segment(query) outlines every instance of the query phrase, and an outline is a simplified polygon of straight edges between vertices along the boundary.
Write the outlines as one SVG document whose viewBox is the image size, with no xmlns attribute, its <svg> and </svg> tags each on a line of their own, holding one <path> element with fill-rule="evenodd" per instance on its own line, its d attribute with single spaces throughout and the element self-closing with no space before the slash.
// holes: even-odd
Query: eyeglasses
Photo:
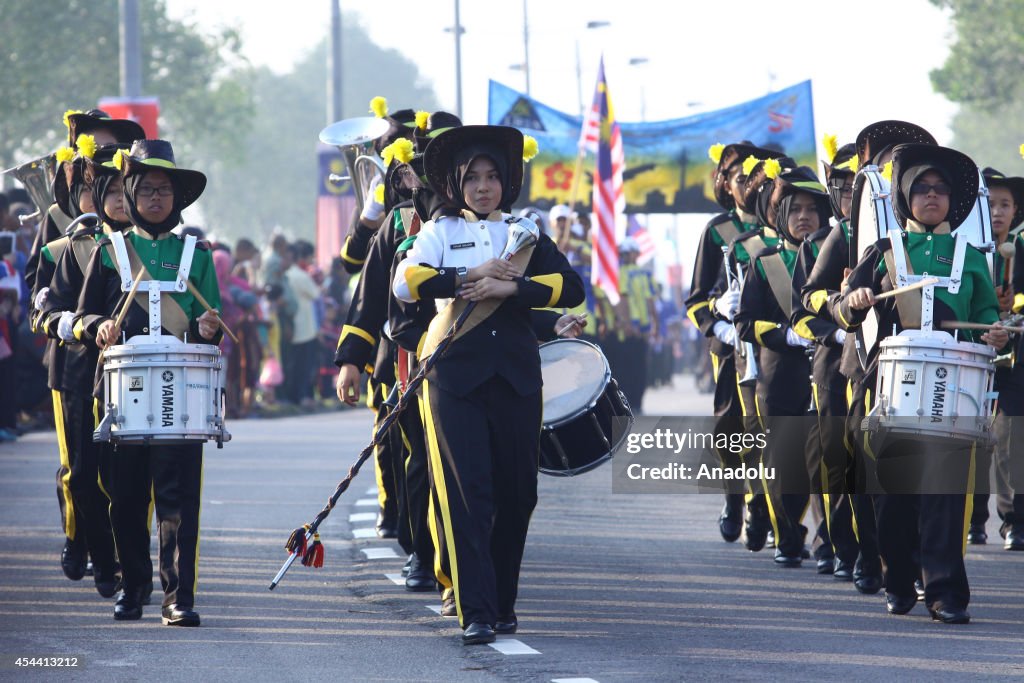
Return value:
<svg viewBox="0 0 1024 683">
<path fill-rule="evenodd" d="M 925 195 L 934 191 L 935 194 L 941 196 L 947 196 L 951 194 L 951 187 L 945 183 L 930 184 L 921 182 L 911 184 L 910 194 L 920 194 Z"/>
<path fill-rule="evenodd" d="M 154 196 L 165 197 L 173 196 L 174 192 L 174 187 L 168 185 L 157 187 L 146 185 L 141 185 L 136 192 L 137 196 L 143 198 L 150 198 Z"/>
<path fill-rule="evenodd" d="M 853 186 L 852 185 L 848 186 L 843 186 L 838 188 L 838 191 L 841 196 L 852 196 L 853 190 Z"/>
</svg>

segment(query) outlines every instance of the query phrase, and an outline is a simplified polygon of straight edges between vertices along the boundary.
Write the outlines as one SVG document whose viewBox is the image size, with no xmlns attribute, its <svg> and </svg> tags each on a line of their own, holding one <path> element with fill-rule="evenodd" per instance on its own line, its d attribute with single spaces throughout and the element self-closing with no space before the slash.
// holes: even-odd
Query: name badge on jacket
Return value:
<svg viewBox="0 0 1024 683">
<path fill-rule="evenodd" d="M 452 244 L 448 247 L 452 250 L 463 249 L 468 248 L 472 248 L 476 246 L 476 242 L 465 242 Z"/>
</svg>

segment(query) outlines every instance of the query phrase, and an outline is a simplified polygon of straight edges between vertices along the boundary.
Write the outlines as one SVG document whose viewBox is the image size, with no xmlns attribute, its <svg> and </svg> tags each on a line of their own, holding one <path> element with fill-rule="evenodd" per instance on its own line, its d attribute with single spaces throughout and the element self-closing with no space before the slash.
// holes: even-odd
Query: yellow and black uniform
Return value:
<svg viewBox="0 0 1024 683">
<path fill-rule="evenodd" d="M 622 351 L 624 363 L 620 366 L 622 370 L 618 375 L 621 388 L 635 413 L 639 414 L 648 382 L 648 349 L 651 332 L 656 330 L 657 324 L 654 307 L 655 292 L 651 273 L 632 262 L 621 264 L 619 271 L 620 301 L 626 319 L 626 330 Z M 633 249 L 634 258 L 638 251 L 635 241 L 630 240 L 629 248 Z M 620 244 L 620 251 L 628 247 Z"/>
<path fill-rule="evenodd" d="M 934 618 L 953 623 L 966 623 L 970 592 L 963 557 L 967 523 L 973 498 L 974 443 L 946 439 L 948 451 L 927 453 L 929 461 L 924 477 L 941 476 L 944 487 L 954 481 L 965 490 L 954 493 L 881 493 L 874 498 L 885 586 L 890 613 L 904 614 L 911 609 L 915 600 L 914 581 L 920 575 L 924 583 L 926 604 Z M 954 268 L 956 241 L 951 232 L 969 216 L 977 197 L 977 168 L 969 158 L 953 150 L 932 145 L 909 144 L 896 146 L 893 152 L 893 210 L 904 231 L 901 236 L 911 272 L 948 277 Z M 934 292 L 934 327 L 948 320 L 965 320 L 986 324 L 998 321 L 998 303 L 986 260 L 976 249 L 966 248 L 959 290 L 955 295 L 938 286 Z M 925 450 L 925 443 L 912 437 L 870 441 L 882 490 L 912 490 L 921 486 L 920 481 L 897 479 L 903 463 Z M 893 289 L 893 253 L 890 240 L 881 240 L 867 249 L 848 279 L 849 293 L 866 286 L 876 294 Z M 928 226 L 911 218 L 911 192 L 916 181 L 929 171 L 938 173 L 946 184 L 950 208 L 945 221 Z M 920 317 L 920 291 L 875 303 L 881 334 L 911 328 Z M 858 328 L 870 311 L 852 309 L 848 294 L 832 300 L 833 318 L 849 330 Z M 867 378 L 875 375 L 880 345 L 875 344 L 868 353 Z M 969 339 L 975 336 L 968 331 L 962 335 Z"/>
</svg>

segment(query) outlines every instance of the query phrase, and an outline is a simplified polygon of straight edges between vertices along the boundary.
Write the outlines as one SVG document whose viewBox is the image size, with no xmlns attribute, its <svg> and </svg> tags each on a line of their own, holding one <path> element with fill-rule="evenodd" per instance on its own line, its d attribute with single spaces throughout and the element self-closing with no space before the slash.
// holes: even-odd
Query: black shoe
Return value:
<svg viewBox="0 0 1024 683">
<path fill-rule="evenodd" d="M 773 529 L 769 528 L 766 538 L 766 547 L 771 548 L 776 548 L 776 541 L 775 534 Z"/>
<path fill-rule="evenodd" d="M 516 633 L 518 625 L 517 617 L 514 615 L 506 617 L 499 617 L 496 622 L 494 629 L 495 633 L 507 635 Z"/>
<path fill-rule="evenodd" d="M 948 624 L 968 624 L 971 618 L 965 609 L 938 609 L 929 611 L 933 620 Z"/>
<path fill-rule="evenodd" d="M 1014 524 L 1008 527 L 1005 537 L 1004 546 L 1004 550 L 1017 551 L 1024 551 L 1024 530 Z"/>
<path fill-rule="evenodd" d="M 802 558 L 799 554 L 793 555 L 786 555 L 780 549 L 776 549 L 774 560 L 777 566 L 792 568 L 800 567 L 802 564 Z"/>
<path fill-rule="evenodd" d="M 151 605 L 151 597 L 154 589 L 154 585 L 152 581 L 149 581 L 144 587 L 142 592 L 141 605 Z"/>
<path fill-rule="evenodd" d="M 115 604 L 114 615 L 114 620 L 139 620 L 142 616 L 141 591 L 138 589 L 126 589 L 121 592 Z"/>
<path fill-rule="evenodd" d="M 742 520 L 743 498 L 743 494 L 727 494 L 725 503 L 718 521 L 720 533 L 724 540 L 731 543 L 736 541 L 740 536 L 743 529 Z"/>
<path fill-rule="evenodd" d="M 834 565 L 832 574 L 834 579 L 841 581 L 853 581 L 853 563 L 844 562 L 838 555 L 834 560 Z"/>
<path fill-rule="evenodd" d="M 857 591 L 863 594 L 872 595 L 876 594 L 881 591 L 883 585 L 883 581 L 880 574 L 863 574 L 854 578 L 854 585 Z"/>
<path fill-rule="evenodd" d="M 444 617 L 453 617 L 457 616 L 457 608 L 454 593 L 452 589 L 447 589 L 442 596 L 442 605 L 440 614 Z"/>
<path fill-rule="evenodd" d="M 116 565 L 108 570 L 96 570 L 94 573 L 94 583 L 99 594 L 104 598 L 112 598 L 121 587 L 121 578 L 118 572 Z"/>
<path fill-rule="evenodd" d="M 187 607 L 183 607 L 175 604 L 162 607 L 162 623 L 169 626 L 198 627 L 200 624 L 200 618 L 197 612 Z"/>
<path fill-rule="evenodd" d="M 744 526 L 745 538 L 744 545 L 746 549 L 752 552 L 757 552 L 761 550 L 766 546 L 767 540 L 767 536 L 770 531 L 770 524 L 768 519 L 757 516 L 750 515 L 749 512 Z"/>
<path fill-rule="evenodd" d="M 464 631 L 462 638 L 463 645 L 482 644 L 493 643 L 496 639 L 495 631 L 490 625 L 476 622 L 469 625 Z"/>
<path fill-rule="evenodd" d="M 411 565 L 413 561 L 414 554 L 410 554 L 407 559 L 407 562 L 405 563 L 401 572 L 401 576 L 407 577 L 409 573 Z"/>
<path fill-rule="evenodd" d="M 835 569 L 836 557 L 826 557 L 824 558 L 820 558 L 816 560 L 816 573 L 823 575 L 832 575 Z"/>
<path fill-rule="evenodd" d="M 81 580 L 84 576 L 86 571 L 87 559 L 85 544 L 80 540 L 76 540 L 66 539 L 65 545 L 61 554 L 61 566 L 64 573 L 67 578 L 74 581 Z"/>
<path fill-rule="evenodd" d="M 804 559 L 810 559 L 811 557 L 811 553 L 807 546 L 803 546 L 801 550 L 801 558 Z"/>
<path fill-rule="evenodd" d="M 385 514 L 384 510 L 379 510 L 376 525 L 376 531 L 379 538 L 397 538 L 398 534 L 397 525 L 397 520 L 394 515 Z"/>
<path fill-rule="evenodd" d="M 904 615 L 910 612 L 917 603 L 917 599 L 916 595 L 910 596 L 901 596 L 890 593 L 886 593 L 886 604 L 888 613 L 895 615 Z"/>
<path fill-rule="evenodd" d="M 972 545 L 983 545 L 987 543 L 987 535 L 984 524 L 978 524 L 972 523 L 969 527 L 967 538 L 968 543 Z"/>
<path fill-rule="evenodd" d="M 914 587 L 917 597 L 918 601 L 923 601 L 925 598 L 925 588 L 922 579 L 916 579 L 914 583 Z"/>
<path fill-rule="evenodd" d="M 405 580 L 405 585 L 407 590 L 415 592 L 423 592 L 436 590 L 436 581 L 430 567 L 425 563 L 421 562 L 417 555 L 414 552 L 408 574 Z"/>
<path fill-rule="evenodd" d="M 90 577 L 94 576 L 94 568 L 91 560 L 87 562 L 85 568 L 84 576 L 90 576 Z"/>
</svg>

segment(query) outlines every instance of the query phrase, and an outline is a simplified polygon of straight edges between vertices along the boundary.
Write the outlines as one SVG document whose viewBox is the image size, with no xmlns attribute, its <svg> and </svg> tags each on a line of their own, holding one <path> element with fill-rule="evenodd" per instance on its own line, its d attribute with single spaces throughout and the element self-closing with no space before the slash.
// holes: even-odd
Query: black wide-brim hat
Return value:
<svg viewBox="0 0 1024 683">
<path fill-rule="evenodd" d="M 385 206 L 390 208 L 403 201 L 411 199 L 414 192 L 428 186 L 423 171 L 423 154 L 417 154 L 407 163 L 392 163 L 386 171 L 384 180 L 385 194 Z"/>
<path fill-rule="evenodd" d="M 838 148 L 831 162 L 822 160 L 824 176 L 827 182 L 832 179 L 833 174 L 844 174 L 855 175 L 856 171 L 844 165 L 856 156 L 856 146 L 852 143 L 847 143 Z"/>
<path fill-rule="evenodd" d="M 775 178 L 767 210 L 768 225 L 779 230 L 787 230 L 788 226 L 778 225 L 777 214 L 779 206 L 784 199 L 799 192 L 804 192 L 814 197 L 818 210 L 820 223 L 825 223 L 831 212 L 829 206 L 829 195 L 827 189 L 820 181 L 811 168 L 804 166 L 784 170 Z"/>
<path fill-rule="evenodd" d="M 129 152 L 132 144 L 119 142 L 98 147 L 92 158 L 84 158 L 84 164 L 90 173 L 97 175 L 113 175 L 121 173 L 114 164 L 114 156 L 119 151 Z"/>
<path fill-rule="evenodd" d="M 69 185 L 77 182 L 81 183 L 84 179 L 83 175 L 85 159 L 79 155 L 71 160 L 58 163 L 55 172 L 51 188 L 54 202 L 63 213 L 68 216 L 76 216 L 81 212 L 70 207 L 71 198 Z"/>
<path fill-rule="evenodd" d="M 427 145 L 436 137 L 450 128 L 459 127 L 463 125 L 461 119 L 454 114 L 444 111 L 432 112 L 428 117 L 425 129 L 415 128 L 414 141 L 415 148 L 418 153 L 425 151 Z"/>
<path fill-rule="evenodd" d="M 94 109 L 87 112 L 81 112 L 68 115 L 69 145 L 73 148 L 77 148 L 76 143 L 79 135 L 101 128 L 109 130 L 118 142 L 130 144 L 137 140 L 143 139 L 147 136 L 141 125 L 134 121 L 127 119 L 113 119 L 105 111 Z"/>
<path fill-rule="evenodd" d="M 170 142 L 157 139 L 152 140 L 145 139 L 135 141 L 127 155 L 123 156 L 122 175 L 126 179 L 131 176 L 157 170 L 165 172 L 171 179 L 176 189 L 182 191 L 181 208 L 185 208 L 196 201 L 204 190 L 207 182 L 205 174 L 194 170 L 178 168 L 175 163 L 173 149 Z"/>
<path fill-rule="evenodd" d="M 855 144 L 860 167 L 870 164 L 872 158 L 887 148 L 901 144 L 922 144 L 937 145 L 936 139 L 924 128 L 915 124 L 898 120 L 884 120 L 870 124 L 858 133 Z"/>
<path fill-rule="evenodd" d="M 415 122 L 416 112 L 412 109 L 403 109 L 381 117 L 390 124 L 388 131 L 374 141 L 373 145 L 378 154 L 382 154 L 384 148 L 401 138 L 413 139 L 416 126 Z"/>
<path fill-rule="evenodd" d="M 424 153 L 424 173 L 429 184 L 440 197 L 451 206 L 464 206 L 461 188 L 450 186 L 449 177 L 454 178 L 454 166 L 458 155 L 464 150 L 477 147 L 490 147 L 499 151 L 506 157 L 508 177 L 503 184 L 509 196 L 502 196 L 501 206 L 505 211 L 517 200 L 522 187 L 524 173 L 523 152 L 524 135 L 517 128 L 504 126 L 472 125 L 453 128 L 442 133 L 429 144 Z"/>
<path fill-rule="evenodd" d="M 763 160 L 770 158 L 781 158 L 785 156 L 784 152 L 756 146 L 748 141 L 726 145 L 723 149 L 716 171 L 714 186 L 714 193 L 717 203 L 724 208 L 731 208 L 735 203 L 733 198 L 727 187 L 726 176 L 727 170 L 737 163 L 741 164 L 750 156 Z"/>
<path fill-rule="evenodd" d="M 912 219 L 911 211 L 901 189 L 904 174 L 918 167 L 925 166 L 934 167 L 946 177 L 951 187 L 950 205 L 946 220 L 953 231 L 962 224 L 972 212 L 978 199 L 979 179 L 979 170 L 973 160 L 965 154 L 956 150 L 931 144 L 900 144 L 893 149 L 892 166 L 892 206 L 897 221 L 901 227 L 905 227 L 908 219 Z"/>
<path fill-rule="evenodd" d="M 981 171 L 988 188 L 997 187 L 1005 187 L 1012 194 L 1016 207 L 1016 211 L 1011 222 L 1011 230 L 1024 222 L 1024 178 L 1020 177 L 1009 177 L 1004 175 L 992 167 L 987 167 Z"/>
</svg>

